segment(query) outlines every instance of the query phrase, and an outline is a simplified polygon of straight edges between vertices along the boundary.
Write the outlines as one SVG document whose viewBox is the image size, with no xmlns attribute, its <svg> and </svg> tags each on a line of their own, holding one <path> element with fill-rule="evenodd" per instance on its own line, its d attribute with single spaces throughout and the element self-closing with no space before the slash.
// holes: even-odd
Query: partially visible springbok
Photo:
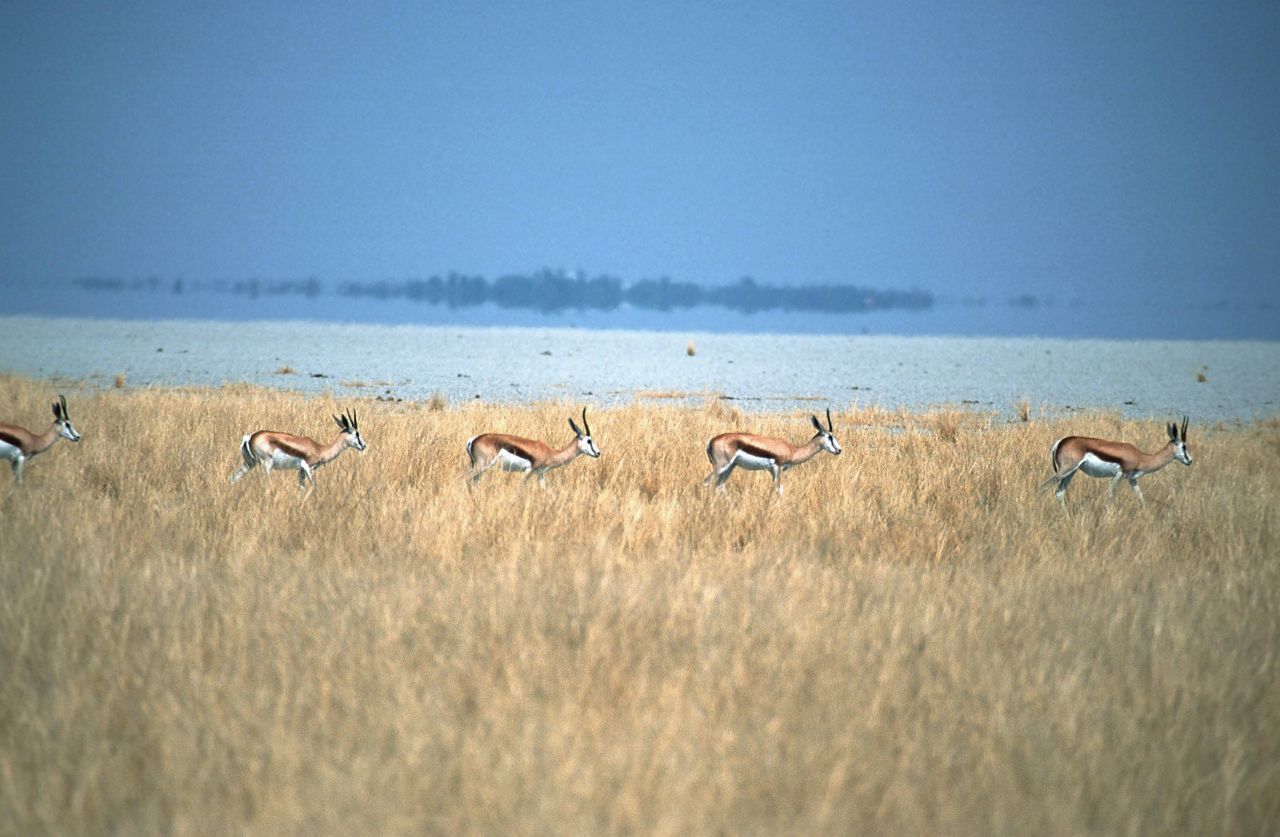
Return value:
<svg viewBox="0 0 1280 837">
<path fill-rule="evenodd" d="M 1189 467 L 1193 462 L 1186 445 L 1187 419 L 1185 415 L 1180 429 L 1173 421 L 1166 426 L 1168 442 L 1155 453 L 1145 453 L 1131 444 L 1088 437 L 1070 436 L 1057 440 L 1050 451 L 1054 473 L 1042 484 L 1042 488 L 1057 481 L 1055 494 L 1059 501 L 1065 502 L 1065 494 L 1072 479 L 1078 471 L 1092 477 L 1111 479 L 1110 491 L 1111 495 L 1122 479 L 1126 479 L 1141 503 L 1145 501 L 1137 482 L 1139 478 L 1159 470 L 1175 460 Z"/>
<path fill-rule="evenodd" d="M 229 479 L 233 484 L 260 463 L 268 476 L 273 469 L 298 470 L 300 487 L 305 494 L 309 487 L 315 487 L 314 471 L 334 459 L 349 447 L 363 453 L 368 447 L 360 434 L 355 411 L 333 417 L 341 432 L 327 447 L 310 438 L 276 431 L 258 431 L 243 437 L 240 450 L 244 463 Z"/>
<path fill-rule="evenodd" d="M 471 478 L 474 483 L 490 469 L 497 466 L 506 471 L 525 472 L 526 480 L 536 475 L 541 486 L 545 488 L 545 472 L 566 465 L 582 454 L 597 459 L 601 454 L 592 437 L 584 407 L 582 413 L 582 428 L 578 427 L 573 418 L 569 418 L 568 422 L 575 435 L 574 439 L 562 448 L 556 449 L 543 442 L 500 433 L 484 433 L 473 437 L 466 442 L 466 449 L 472 467 Z"/>
<path fill-rule="evenodd" d="M 714 479 L 716 488 L 720 489 L 736 467 L 752 470 L 769 470 L 779 496 L 784 492 L 780 481 L 781 473 L 807 461 L 824 450 L 834 455 L 841 455 L 842 449 L 834 436 L 830 408 L 826 411 L 827 423 L 825 429 L 816 416 L 811 415 L 811 422 L 817 433 L 807 442 L 799 445 L 793 445 L 785 440 L 748 433 L 734 432 L 717 435 L 708 442 L 706 452 L 714 470 L 704 479 L 703 484 L 708 484 Z"/>
<path fill-rule="evenodd" d="M 48 430 L 38 435 L 18 425 L 4 423 L 0 423 L 0 459 L 9 459 L 15 478 L 15 485 L 22 483 L 25 464 L 27 460 L 49 449 L 60 439 L 66 439 L 71 442 L 79 442 L 82 436 L 73 426 L 68 416 L 65 396 L 59 395 L 58 401 L 51 404 L 54 420 Z"/>
</svg>

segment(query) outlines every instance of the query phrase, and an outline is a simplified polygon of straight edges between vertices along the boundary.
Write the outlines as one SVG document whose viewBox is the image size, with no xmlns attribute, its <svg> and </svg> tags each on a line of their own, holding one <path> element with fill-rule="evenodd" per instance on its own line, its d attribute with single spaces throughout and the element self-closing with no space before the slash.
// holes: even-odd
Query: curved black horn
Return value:
<svg viewBox="0 0 1280 837">
<path fill-rule="evenodd" d="M 1187 436 L 1187 426 L 1189 421 L 1189 417 L 1184 415 L 1184 416 L 1181 428 L 1181 439 L 1185 444 Z"/>
<path fill-rule="evenodd" d="M 828 407 L 826 410 L 827 421 L 828 427 L 828 431 L 833 433 L 833 425 L 830 408 Z"/>
<path fill-rule="evenodd" d="M 587 409 L 584 405 L 582 413 L 583 428 L 586 436 L 590 436 L 591 432 L 589 426 L 586 415 Z"/>
</svg>

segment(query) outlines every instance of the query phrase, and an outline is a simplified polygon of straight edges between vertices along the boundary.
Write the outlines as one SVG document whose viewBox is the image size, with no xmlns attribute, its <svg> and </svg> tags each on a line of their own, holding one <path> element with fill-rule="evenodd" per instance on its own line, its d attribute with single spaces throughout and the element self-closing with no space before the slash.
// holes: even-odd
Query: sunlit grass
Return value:
<svg viewBox="0 0 1280 837">
<path fill-rule="evenodd" d="M 1130 440 L 1149 450 L 1163 442 L 1163 419 L 1137 423 L 1108 412 L 1053 422 L 944 409 L 922 414 L 874 409 L 833 411 L 843 456 L 824 455 L 785 474 L 786 496 L 775 497 L 766 473 L 736 473 L 719 496 L 705 488 L 707 438 L 734 428 L 805 440 L 808 413 L 747 415 L 723 400 L 591 409 L 591 429 L 603 453 L 547 475 L 548 490 L 498 471 L 469 486 L 464 440 L 492 429 L 564 443 L 581 404 L 511 405 L 346 401 L 234 385 L 214 390 L 115 389 L 66 392 L 82 443 L 62 443 L 29 463 L 21 489 L 0 478 L 0 833 L 182 832 L 493 833 L 1268 833 L 1280 825 L 1280 577 L 1276 523 L 1280 422 L 1191 426 L 1192 469 L 1175 464 L 1143 481 L 1145 508 L 1125 488 L 1108 502 L 1106 482 L 1077 478 L 1065 510 L 1041 489 L 1053 440 L 1071 431 Z M 356 407 L 368 452 L 348 452 L 317 472 L 317 490 L 302 502 L 292 472 L 227 484 L 243 433 L 266 427 L 331 439 L 333 412 Z M 0 377 L 2 418 L 43 424 L 53 392 L 43 383 Z"/>
</svg>

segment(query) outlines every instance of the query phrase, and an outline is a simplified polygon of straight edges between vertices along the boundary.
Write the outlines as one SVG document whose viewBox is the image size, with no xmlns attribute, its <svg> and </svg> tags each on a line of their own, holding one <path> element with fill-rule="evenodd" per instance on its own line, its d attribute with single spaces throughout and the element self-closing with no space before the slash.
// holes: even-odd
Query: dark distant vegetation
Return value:
<svg viewBox="0 0 1280 837">
<path fill-rule="evenodd" d="M 709 305 L 744 313 L 776 310 L 845 313 L 890 309 L 929 309 L 934 303 L 933 295 L 927 291 L 874 289 L 855 285 L 812 285 L 782 286 L 763 284 L 747 276 L 732 285 L 710 285 L 672 280 L 666 277 L 629 282 L 607 275 L 591 277 L 554 270 L 543 270 L 530 274 L 512 274 L 493 279 L 456 273 L 422 279 L 338 282 L 332 289 L 314 278 L 298 280 L 268 280 L 252 279 L 229 282 L 188 282 L 156 278 L 130 279 L 92 277 L 74 280 L 79 288 L 102 292 L 209 292 L 251 296 L 301 296 L 315 298 L 332 292 L 344 297 L 413 302 L 458 308 L 492 304 L 503 308 L 555 313 L 573 309 L 609 311 L 625 305 L 640 309 L 667 311 Z"/>
</svg>

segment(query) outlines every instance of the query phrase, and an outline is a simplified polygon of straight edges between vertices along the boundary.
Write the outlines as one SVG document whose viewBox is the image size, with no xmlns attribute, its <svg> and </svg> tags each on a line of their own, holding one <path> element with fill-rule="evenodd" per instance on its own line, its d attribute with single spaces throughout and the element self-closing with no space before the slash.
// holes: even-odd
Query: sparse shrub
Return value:
<svg viewBox="0 0 1280 837">
<path fill-rule="evenodd" d="M 930 424 L 934 434 L 938 439 L 950 443 L 956 443 L 965 420 L 965 415 L 956 410 L 942 410 L 937 412 L 932 416 Z"/>
<path fill-rule="evenodd" d="M 1024 397 L 1016 402 L 1014 406 L 1015 414 L 1018 420 L 1024 423 L 1029 422 L 1030 414 L 1030 404 L 1028 399 Z"/>
<path fill-rule="evenodd" d="M 441 392 L 437 391 L 432 393 L 426 402 L 425 406 L 428 411 L 432 412 L 436 412 L 445 410 L 448 404 L 447 399 Z"/>
</svg>

